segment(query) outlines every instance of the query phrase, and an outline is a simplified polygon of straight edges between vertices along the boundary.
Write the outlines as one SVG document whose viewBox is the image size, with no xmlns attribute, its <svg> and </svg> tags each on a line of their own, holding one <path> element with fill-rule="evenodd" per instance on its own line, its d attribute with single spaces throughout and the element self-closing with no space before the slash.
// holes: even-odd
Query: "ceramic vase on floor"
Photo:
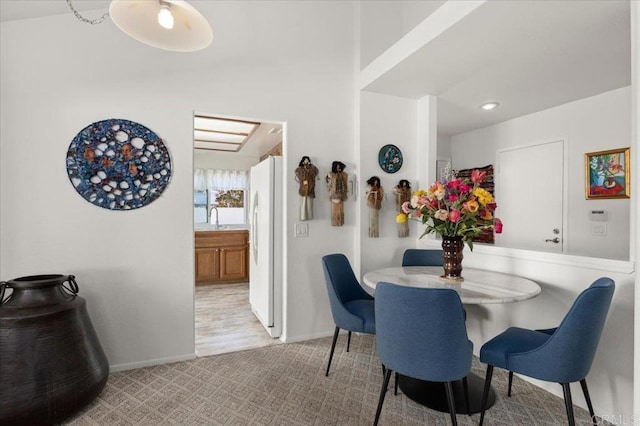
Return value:
<svg viewBox="0 0 640 426">
<path fill-rule="evenodd" d="M 109 370 L 108 362 L 89 318 L 85 300 L 77 295 L 78 289 L 74 276 L 54 275 L 39 275 L 23 277 L 0 283 L 0 366 L 0 425 L 45 425 L 58 423 L 81 409 L 99 395 L 106 383 Z"/>
<path fill-rule="evenodd" d="M 464 243 L 462 237 L 458 236 L 451 237 L 443 236 L 442 238 L 443 260 L 444 274 L 441 278 L 446 281 L 460 282 L 465 280 L 462 276 L 462 266 Z"/>
</svg>

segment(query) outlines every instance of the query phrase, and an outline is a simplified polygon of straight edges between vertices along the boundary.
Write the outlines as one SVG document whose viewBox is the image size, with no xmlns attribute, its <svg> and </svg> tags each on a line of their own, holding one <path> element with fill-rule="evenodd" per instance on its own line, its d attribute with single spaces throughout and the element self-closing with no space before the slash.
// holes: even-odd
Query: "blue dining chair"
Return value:
<svg viewBox="0 0 640 426">
<path fill-rule="evenodd" d="M 408 249 L 403 253 L 402 266 L 443 266 L 443 251 L 436 249 L 432 250 L 422 249 Z"/>
<path fill-rule="evenodd" d="M 375 311 L 376 319 L 376 339 L 378 356 L 385 367 L 385 374 L 375 418 L 374 425 L 378 423 L 392 371 L 412 378 L 435 382 L 444 382 L 448 405 L 453 425 L 457 425 L 452 382 L 465 378 L 471 369 L 473 344 L 467 336 L 463 307 L 459 296 L 454 290 L 441 288 L 422 288 L 408 287 L 382 282 L 376 285 Z"/>
<path fill-rule="evenodd" d="M 402 266 L 443 266 L 443 251 L 438 249 L 406 249 L 403 255 Z M 398 385 L 398 372 L 395 376 L 394 394 L 397 395 Z M 465 313 L 465 319 L 466 317 L 466 311 Z"/>
<path fill-rule="evenodd" d="M 374 307 L 374 298 L 363 290 L 356 278 L 347 258 L 342 254 L 331 254 L 323 257 L 322 262 L 332 315 L 336 326 L 335 329 L 328 363 L 325 376 L 328 375 L 339 332 L 341 328 L 348 331 L 347 353 L 349 349 L 352 331 L 370 334 L 376 334 Z"/>
<path fill-rule="evenodd" d="M 483 425 L 487 399 L 494 367 L 502 368 L 509 371 L 510 379 L 514 372 L 544 381 L 555 382 L 562 384 L 569 426 L 573 426 L 575 422 L 570 387 L 570 383 L 579 381 L 583 391 L 593 423 L 597 425 L 587 386 L 586 379 L 595 355 L 615 288 L 614 280 L 605 277 L 597 280 L 579 295 L 558 327 L 545 330 L 531 330 L 514 327 L 509 328 L 483 345 L 480 352 L 480 361 L 487 364 L 487 368 L 480 421 Z M 511 380 L 508 393 L 511 394 Z"/>
</svg>

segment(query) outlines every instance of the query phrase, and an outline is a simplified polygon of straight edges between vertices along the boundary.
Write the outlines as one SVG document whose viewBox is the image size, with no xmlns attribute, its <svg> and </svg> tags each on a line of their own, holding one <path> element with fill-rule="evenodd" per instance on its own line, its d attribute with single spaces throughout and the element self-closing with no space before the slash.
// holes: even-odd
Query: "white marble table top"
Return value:
<svg viewBox="0 0 640 426">
<path fill-rule="evenodd" d="M 467 268 L 463 269 L 462 274 L 464 281 L 459 283 L 445 282 L 439 278 L 443 273 L 443 268 L 439 266 L 415 266 L 411 267 L 393 267 L 375 270 L 364 274 L 364 283 L 369 287 L 375 290 L 377 282 L 387 282 L 410 287 L 437 288 L 450 288 L 457 291 L 463 304 L 478 304 L 507 303 L 525 300 L 537 296 L 541 290 L 540 286 L 532 280 L 513 275 L 489 271 Z"/>
</svg>

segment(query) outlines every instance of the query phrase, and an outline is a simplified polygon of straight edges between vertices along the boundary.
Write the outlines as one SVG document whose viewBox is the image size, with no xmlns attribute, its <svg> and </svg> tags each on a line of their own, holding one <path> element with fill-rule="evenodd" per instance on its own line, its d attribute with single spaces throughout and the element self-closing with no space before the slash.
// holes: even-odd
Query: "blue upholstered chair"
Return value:
<svg viewBox="0 0 640 426">
<path fill-rule="evenodd" d="M 406 249 L 403 255 L 402 266 L 443 266 L 443 251 L 438 249 Z M 395 379 L 394 394 L 397 395 L 398 383 L 398 374 L 396 371 Z M 466 317 L 466 311 L 465 313 L 465 319 Z"/>
<path fill-rule="evenodd" d="M 443 266 L 444 262 L 443 257 L 443 251 L 438 249 L 406 249 L 403 255 L 402 266 Z M 466 318 L 466 310 L 465 312 L 465 320 Z"/>
<path fill-rule="evenodd" d="M 328 376 L 340 328 L 348 330 L 347 352 L 349 351 L 351 332 L 358 332 L 372 334 L 376 333 L 374 310 L 374 298 L 363 290 L 355 276 L 347 258 L 342 254 L 331 254 L 323 257 L 322 262 L 329 298 L 332 315 L 336 326 L 334 333 L 326 374 Z"/>
<path fill-rule="evenodd" d="M 412 378 L 435 382 L 444 382 L 452 423 L 456 426 L 455 404 L 453 396 L 452 382 L 466 377 L 471 368 L 473 343 L 467 337 L 463 308 L 458 294 L 452 289 L 419 288 L 407 287 L 382 282 L 377 284 L 375 304 L 377 353 L 386 369 L 375 418 L 374 425 L 378 423 L 390 377 L 392 371 Z"/>
<path fill-rule="evenodd" d="M 569 425 L 575 424 L 570 388 L 570 383 L 580 381 L 592 420 L 597 425 L 586 382 L 586 377 L 593 361 L 615 288 L 614 281 L 609 278 L 600 278 L 580 294 L 559 326 L 549 330 L 533 330 L 511 327 L 482 346 L 480 353 L 480 360 L 488 365 L 487 369 L 480 421 L 480 426 L 483 423 L 487 398 L 494 366 L 510 371 L 509 396 L 511 391 L 511 380 L 513 372 L 541 380 L 560 383 L 563 388 L 565 403 Z"/>
<path fill-rule="evenodd" d="M 443 266 L 443 261 L 442 250 L 408 249 L 403 253 L 402 266 Z"/>
</svg>

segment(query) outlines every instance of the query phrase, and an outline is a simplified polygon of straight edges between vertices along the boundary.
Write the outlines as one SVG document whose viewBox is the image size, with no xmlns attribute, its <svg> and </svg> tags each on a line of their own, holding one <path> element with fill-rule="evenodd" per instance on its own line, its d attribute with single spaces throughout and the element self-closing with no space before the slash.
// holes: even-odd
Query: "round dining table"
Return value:
<svg viewBox="0 0 640 426">
<path fill-rule="evenodd" d="M 464 268 L 462 274 L 464 281 L 455 282 L 442 278 L 443 266 L 411 266 L 409 267 L 393 267 L 375 270 L 366 273 L 363 278 L 364 284 L 374 291 L 378 282 L 387 282 L 403 286 L 429 288 L 451 288 L 458 293 L 463 304 L 498 304 L 522 301 L 537 296 L 541 290 L 540 286 L 532 280 L 509 274 L 470 268 Z M 443 412 L 449 412 L 444 383 L 424 381 L 399 374 L 398 386 L 407 397 L 430 408 Z M 484 379 L 470 372 L 466 378 L 467 389 L 464 388 L 464 381 L 454 382 L 453 387 L 456 410 L 457 414 L 473 414 L 481 411 Z M 487 408 L 495 403 L 495 392 L 491 389 L 487 403 Z"/>
<path fill-rule="evenodd" d="M 541 290 L 540 286 L 533 281 L 519 276 L 484 270 L 465 268 L 462 274 L 465 281 L 457 282 L 442 279 L 443 268 L 439 266 L 411 266 L 409 267 L 392 267 L 370 271 L 364 275 L 364 283 L 370 288 L 374 290 L 378 282 L 387 282 L 410 287 L 437 288 L 450 288 L 455 290 L 459 295 L 463 304 L 491 304 L 516 302 L 532 298 L 538 295 Z"/>
</svg>

